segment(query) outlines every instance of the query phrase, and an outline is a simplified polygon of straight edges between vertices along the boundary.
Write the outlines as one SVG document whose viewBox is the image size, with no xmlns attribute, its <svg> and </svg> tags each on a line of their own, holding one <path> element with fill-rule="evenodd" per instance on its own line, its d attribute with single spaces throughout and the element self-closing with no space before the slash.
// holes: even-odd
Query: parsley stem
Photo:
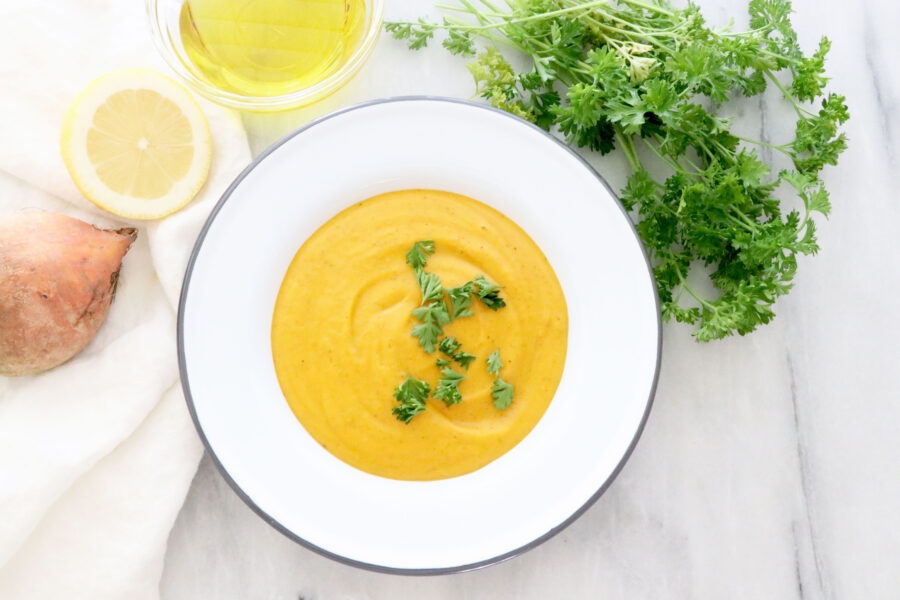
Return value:
<svg viewBox="0 0 900 600">
<path fill-rule="evenodd" d="M 618 23 L 633 30 L 633 32 L 619 27 L 615 27 L 596 18 L 589 14 L 578 17 L 582 22 L 586 22 L 595 27 L 623 35 L 631 42 L 638 40 L 649 43 L 671 54 L 671 50 L 654 38 L 663 37 L 678 38 L 677 32 L 683 28 L 683 22 L 667 29 L 648 30 L 638 27 L 633 23 L 620 18 L 613 12 L 603 12 L 604 18 Z M 571 0 L 562 0 L 571 6 L 578 6 Z M 611 39 L 603 35 L 603 41 L 609 43 Z"/>
<path fill-rule="evenodd" d="M 650 150 L 662 161 L 669 165 L 674 170 L 688 175 L 695 176 L 703 169 L 697 165 L 685 154 L 678 160 L 674 162 L 662 153 L 661 149 L 655 146 L 646 138 L 641 138 Z M 660 147 L 663 142 L 661 136 L 657 135 L 652 137 Z M 696 172 L 691 172 L 681 164 L 681 160 L 687 163 Z"/>
<path fill-rule="evenodd" d="M 615 129 L 615 137 L 617 144 L 622 150 L 631 166 L 633 172 L 638 170 L 642 167 L 636 153 L 632 136 L 623 134 L 617 126 Z"/>
<path fill-rule="evenodd" d="M 726 215 L 729 221 L 747 230 L 747 231 L 754 232 L 755 228 L 729 214 L 730 215 Z"/>
<path fill-rule="evenodd" d="M 717 311 L 715 306 L 695 292 L 691 286 L 687 284 L 680 269 L 676 268 L 676 272 L 680 282 L 680 288 L 689 293 L 693 297 L 705 308 L 714 312 Z"/>
<path fill-rule="evenodd" d="M 641 0 L 617 0 L 622 4 L 626 4 L 634 7 L 646 9 L 650 11 L 670 17 L 675 17 L 676 14 L 663 8 L 663 7 L 656 4 L 652 4 L 640 1 Z"/>
<path fill-rule="evenodd" d="M 752 144 L 766 147 L 778 150 L 788 155 L 791 154 L 786 145 L 778 145 L 750 138 L 746 138 L 741 136 L 734 136 L 740 140 Z"/>
<path fill-rule="evenodd" d="M 635 37 L 641 41 L 651 44 L 660 50 L 672 54 L 671 50 L 655 38 L 658 37 L 667 37 L 678 38 L 674 34 L 666 36 L 661 34 L 652 36 L 638 34 L 636 35 L 621 29 L 595 21 L 593 22 L 596 28 L 620 34 L 628 38 L 627 43 L 639 43 L 629 38 Z M 617 45 L 621 48 L 617 40 L 604 35 L 601 39 L 606 43 L 612 45 Z"/>
<path fill-rule="evenodd" d="M 467 25 L 447 25 L 437 27 L 448 30 L 455 29 L 463 29 L 469 31 L 479 31 L 501 27 L 538 20 L 542 20 L 564 14 L 588 9 L 607 4 L 609 0 L 595 0 L 595 1 L 579 5 L 544 13 L 534 14 L 528 16 L 515 18 L 510 19 L 506 18 L 501 21 L 492 21 L 480 26 Z"/>
<path fill-rule="evenodd" d="M 783 61 L 788 62 L 792 64 L 798 65 L 802 64 L 801 61 L 795 59 L 788 56 L 783 55 L 774 53 L 769 51 L 764 48 L 759 48 L 758 52 L 762 54 L 776 58 Z"/>
<path fill-rule="evenodd" d="M 661 161 L 677 172 L 680 172 L 689 175 L 694 175 L 682 166 L 678 161 L 672 159 L 664 154 L 646 138 L 640 138 L 644 143 L 659 159 Z M 691 163 L 691 164 L 698 172 L 700 169 Z M 689 159 L 685 158 L 690 163 Z"/>
<path fill-rule="evenodd" d="M 504 36 L 500 36 L 489 31 L 485 31 L 478 34 L 480 36 L 497 44 L 499 44 L 517 50 L 524 53 L 529 53 L 526 48 Z M 469 26 L 463 21 L 452 17 L 445 18 L 448 22 L 460 25 L 462 27 L 448 27 L 444 26 L 445 29 L 468 29 Z"/>
<path fill-rule="evenodd" d="M 782 93 L 785 99 L 789 100 L 798 115 L 802 120 L 810 116 L 814 116 L 814 114 L 800 106 L 798 102 L 794 98 L 794 97 L 778 80 L 770 71 L 766 71 L 765 74 L 776 86 Z"/>
<path fill-rule="evenodd" d="M 759 226 L 759 223 L 755 221 L 738 208 L 734 208 L 735 211 L 748 226 L 754 229 Z"/>
<path fill-rule="evenodd" d="M 733 165 L 735 162 L 734 155 L 733 151 L 725 147 L 717 140 L 712 140 L 715 148 L 717 148 L 721 151 L 723 159 L 728 159 Z"/>
<path fill-rule="evenodd" d="M 462 9 L 457 7 L 453 7 L 446 5 L 436 5 L 440 8 L 446 10 L 455 10 L 463 12 L 467 12 L 475 16 L 478 21 L 483 24 L 488 23 L 486 16 L 483 12 L 478 9 L 467 0 L 459 0 L 466 8 Z M 502 16 L 498 14 L 493 15 L 494 16 Z"/>
<path fill-rule="evenodd" d="M 702 139 L 695 139 L 695 148 L 703 150 L 706 154 L 708 158 L 707 164 L 715 161 L 716 156 L 705 144 Z"/>
<path fill-rule="evenodd" d="M 625 36 L 629 42 L 636 43 L 636 40 L 648 43 L 670 54 L 671 50 L 655 38 L 666 37 L 676 39 L 680 37 L 676 32 L 682 29 L 683 23 L 665 30 L 648 31 L 636 28 L 634 24 L 617 17 L 614 13 L 603 11 L 603 17 L 635 29 L 633 32 L 604 23 L 590 16 L 590 9 L 608 5 L 608 0 L 598 0 L 586 3 L 575 3 L 567 2 L 568 6 L 554 11 L 532 15 L 526 17 L 510 18 L 513 13 L 499 11 L 495 8 L 490 8 L 490 13 L 477 9 L 467 0 L 459 0 L 464 7 L 441 4 L 436 5 L 439 9 L 470 14 L 481 24 L 475 26 L 456 19 L 447 19 L 452 24 L 438 25 L 436 28 L 460 30 L 471 32 L 493 29 L 535 20 L 543 20 L 571 12 L 584 11 L 586 14 L 575 17 L 581 20 L 590 22 L 595 27 Z M 490 21 L 487 16 L 501 19 L 498 21 Z M 613 39 L 604 36 L 604 41 L 610 43 Z M 660 10 L 661 13 L 672 16 L 671 12 Z M 636 3 L 642 7 L 650 8 L 643 3 Z M 481 2 L 487 6 L 491 6 L 487 2 Z"/>
</svg>

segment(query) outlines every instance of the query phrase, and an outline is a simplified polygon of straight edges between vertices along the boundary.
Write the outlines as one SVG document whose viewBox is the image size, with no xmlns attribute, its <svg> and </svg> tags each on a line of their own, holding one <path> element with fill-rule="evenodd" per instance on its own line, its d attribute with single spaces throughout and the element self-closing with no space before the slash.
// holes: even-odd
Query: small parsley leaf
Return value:
<svg viewBox="0 0 900 600">
<path fill-rule="evenodd" d="M 417 282 L 422 292 L 422 306 L 433 301 L 442 301 L 443 297 L 443 288 L 439 276 L 433 273 L 428 273 L 419 269 L 416 273 Z"/>
<path fill-rule="evenodd" d="M 494 382 L 491 394 L 495 408 L 499 410 L 504 410 L 510 406 L 514 396 L 514 386 L 504 381 L 502 378 L 498 377 Z"/>
<path fill-rule="evenodd" d="M 455 371 L 450 367 L 442 369 L 442 375 L 439 381 L 434 395 L 435 399 L 441 400 L 448 406 L 460 403 L 462 400 L 462 396 L 458 388 L 460 382 L 467 377 Z"/>
<path fill-rule="evenodd" d="M 490 374 L 494 375 L 498 375 L 500 370 L 503 366 L 500 355 L 499 349 L 495 349 L 486 359 L 487 366 L 487 370 Z"/>
<path fill-rule="evenodd" d="M 461 343 L 455 338 L 451 336 L 452 337 L 447 337 L 441 340 L 439 346 L 440 352 L 452 358 L 457 350 L 461 347 Z"/>
<path fill-rule="evenodd" d="M 433 240 L 424 240 L 415 242 L 410 250 L 406 254 L 406 262 L 415 270 L 423 269 L 426 265 L 428 260 L 428 256 L 435 252 L 435 244 Z"/>
<path fill-rule="evenodd" d="M 474 40 L 471 33 L 454 29 L 448 31 L 448 37 L 444 40 L 442 44 L 450 53 L 467 57 L 475 55 Z"/>
<path fill-rule="evenodd" d="M 447 290 L 450 302 L 450 311 L 451 321 L 460 318 L 473 316 L 474 312 L 471 309 L 472 304 L 471 293 L 474 286 L 472 281 L 460 286 Z"/>
<path fill-rule="evenodd" d="M 426 21 L 421 18 L 415 23 L 406 23 L 390 22 L 385 24 L 385 29 L 396 39 L 407 40 L 407 44 L 410 49 L 415 50 L 421 49 L 427 45 L 429 39 L 431 39 L 437 26 Z"/>
<path fill-rule="evenodd" d="M 444 354 L 461 365 L 466 371 L 476 357 L 473 355 L 460 350 L 461 344 L 455 337 L 446 337 L 439 342 L 439 351 Z"/>
<path fill-rule="evenodd" d="M 461 365 L 463 369 L 467 371 L 471 363 L 475 360 L 475 356 L 464 351 L 460 351 L 454 356 L 454 360 Z"/>
<path fill-rule="evenodd" d="M 418 308 L 413 311 L 413 316 L 420 321 L 420 324 L 414 326 L 411 335 L 419 339 L 419 344 L 429 355 L 435 351 L 438 338 L 443 334 L 443 326 L 451 322 L 447 311 L 446 306 L 443 302 L 438 302 Z"/>
<path fill-rule="evenodd" d="M 408 425 L 411 419 L 422 412 L 426 409 L 426 405 L 425 401 L 430 394 L 430 387 L 427 382 L 416 379 L 407 374 L 406 380 L 394 389 L 394 397 L 400 404 L 392 409 L 392 413 L 400 420 Z"/>
<path fill-rule="evenodd" d="M 503 287 L 486 279 L 483 275 L 479 275 L 473 282 L 477 288 L 474 293 L 479 300 L 488 308 L 495 311 L 506 306 L 504 299 L 499 296 L 499 290 Z"/>
</svg>

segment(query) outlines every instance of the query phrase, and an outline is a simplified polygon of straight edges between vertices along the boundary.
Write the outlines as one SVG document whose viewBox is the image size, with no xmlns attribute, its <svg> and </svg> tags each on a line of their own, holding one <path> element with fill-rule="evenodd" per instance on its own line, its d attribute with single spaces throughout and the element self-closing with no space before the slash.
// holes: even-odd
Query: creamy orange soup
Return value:
<svg viewBox="0 0 900 600">
<path fill-rule="evenodd" d="M 403 480 L 433 480 L 458 476 L 477 470 L 510 450 L 533 429 L 550 404 L 564 369 L 568 328 L 566 302 L 558 280 L 540 249 L 521 228 L 497 211 L 471 198 L 435 190 L 406 190 L 373 197 L 344 210 L 321 227 L 299 250 L 288 269 L 278 296 L 272 325 L 272 346 L 277 375 L 286 400 L 303 426 L 324 448 L 346 463 L 374 475 Z M 417 322 L 411 313 L 422 301 L 416 278 L 403 257 L 414 241 L 433 239 L 437 248 L 425 269 L 440 276 L 445 288 L 461 285 L 481 274 L 502 285 L 507 306 L 495 312 L 474 300 L 474 316 L 455 320 L 443 329 L 462 343 L 462 348 L 477 357 L 467 371 L 454 367 L 468 377 L 458 386 L 464 401 L 449 407 L 429 397 L 426 410 L 405 424 L 392 414 L 394 388 L 410 374 L 435 386 L 441 373 L 434 362 L 440 353 L 426 354 L 410 332 Z M 504 365 L 500 376 L 515 387 L 515 399 L 506 411 L 493 407 L 490 388 L 494 379 L 485 369 L 485 358 L 499 347 Z"/>
</svg>

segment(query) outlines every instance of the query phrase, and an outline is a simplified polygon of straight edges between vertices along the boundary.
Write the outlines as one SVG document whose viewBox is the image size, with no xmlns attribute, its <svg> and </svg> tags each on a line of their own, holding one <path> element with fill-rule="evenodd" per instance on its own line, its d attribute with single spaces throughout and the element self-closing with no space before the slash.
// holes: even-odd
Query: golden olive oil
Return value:
<svg viewBox="0 0 900 600">
<path fill-rule="evenodd" d="M 182 7 L 179 24 L 182 41 L 196 73 L 221 90 L 250 96 L 267 97 L 282 95 L 317 83 L 336 71 L 355 48 L 361 38 L 365 12 L 364 0 L 186 0 Z"/>
</svg>

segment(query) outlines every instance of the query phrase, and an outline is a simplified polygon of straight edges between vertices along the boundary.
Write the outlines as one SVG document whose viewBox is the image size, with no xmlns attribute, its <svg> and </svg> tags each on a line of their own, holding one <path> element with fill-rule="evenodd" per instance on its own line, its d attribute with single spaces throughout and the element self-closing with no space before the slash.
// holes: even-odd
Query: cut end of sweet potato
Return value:
<svg viewBox="0 0 900 600">
<path fill-rule="evenodd" d="M 111 231 L 115 233 L 130 238 L 132 242 L 136 241 L 137 237 L 137 228 L 122 228 L 115 230 Z M 109 231 L 111 230 L 101 230 L 102 231 Z"/>
</svg>

